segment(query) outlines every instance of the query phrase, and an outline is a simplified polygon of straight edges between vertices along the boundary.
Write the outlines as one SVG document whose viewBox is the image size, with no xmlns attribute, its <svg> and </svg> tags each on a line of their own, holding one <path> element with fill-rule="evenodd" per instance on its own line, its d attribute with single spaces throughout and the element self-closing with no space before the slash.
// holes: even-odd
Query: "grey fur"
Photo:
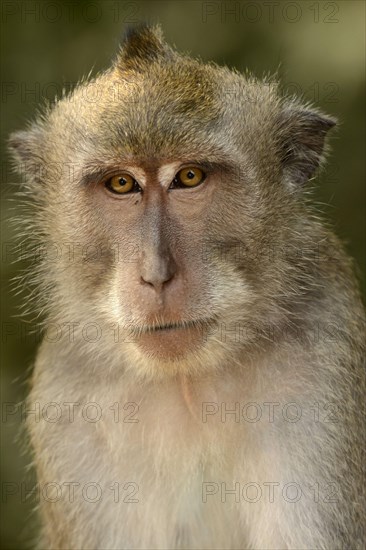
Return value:
<svg viewBox="0 0 366 550">
<path fill-rule="evenodd" d="M 74 501 L 64 497 L 52 503 L 42 498 L 43 533 L 39 548 L 66 549 L 219 548 L 354 549 L 363 547 L 363 476 L 364 314 L 351 263 L 338 240 L 315 213 L 308 198 L 307 183 L 323 160 L 325 136 L 335 121 L 310 106 L 282 96 L 274 79 L 264 81 L 182 56 L 164 43 L 160 29 L 144 27 L 129 34 L 111 68 L 91 81 L 82 82 L 73 93 L 59 100 L 29 130 L 12 135 L 11 147 L 18 166 L 27 167 L 28 180 L 23 190 L 35 208 L 28 222 L 37 243 L 64 250 L 55 262 L 47 253 L 33 276 L 38 292 L 38 306 L 45 314 L 45 330 L 78 322 L 73 339 L 65 329 L 61 339 L 45 337 L 37 356 L 28 404 L 58 402 L 64 412 L 59 422 L 28 422 L 40 484 L 76 482 L 80 484 Z M 175 323 L 175 311 L 183 311 L 186 324 L 210 317 L 212 326 L 201 349 L 177 358 L 147 357 L 136 344 L 126 342 L 126 332 L 138 335 L 153 298 L 140 285 L 141 270 L 164 270 L 165 255 L 170 255 L 186 279 L 178 284 L 166 318 Z M 212 185 L 184 200 L 181 189 L 160 203 L 151 195 L 109 203 L 99 183 L 111 167 L 135 165 L 155 181 L 158 169 L 179 161 L 206 162 L 223 168 L 212 177 Z M 210 415 L 206 423 L 201 417 L 207 403 L 234 408 L 236 403 L 276 404 L 276 411 L 285 411 L 292 402 L 302 414 L 296 423 L 277 413 L 272 421 L 222 421 L 220 415 Z M 203 482 L 215 488 L 258 483 L 262 491 L 271 483 L 280 483 L 273 503 L 264 494 L 256 503 L 230 495 L 223 504 L 218 493 L 202 499 Z M 139 423 L 115 422 L 110 406 L 138 403 Z M 126 490 L 115 503 L 112 484 L 138 484 L 138 503 L 125 503 Z M 102 488 L 102 499 L 93 504 L 82 497 L 81 488 L 94 481 Z M 81 406 L 96 401 L 104 414 L 98 422 L 85 421 Z M 280 494 L 285 483 L 297 483 L 303 492 L 300 500 L 290 503 Z M 95 322 L 103 333 L 97 342 L 86 341 L 80 329 Z M 137 250 L 134 262 L 115 259 L 115 243 L 120 251 Z M 64 402 L 77 402 L 74 422 L 67 419 Z M 67 243 L 77 243 L 72 259 L 65 252 Z M 158 327 L 164 320 L 160 311 L 150 323 Z M 112 323 L 122 326 L 117 343 Z M 326 496 L 334 488 L 336 500 L 328 503 Z M 320 487 L 320 499 L 314 497 L 315 485 Z M 148 200 L 142 219 L 137 213 Z M 236 324 L 241 333 L 228 331 Z M 98 99 L 89 101 L 94 89 Z"/>
</svg>

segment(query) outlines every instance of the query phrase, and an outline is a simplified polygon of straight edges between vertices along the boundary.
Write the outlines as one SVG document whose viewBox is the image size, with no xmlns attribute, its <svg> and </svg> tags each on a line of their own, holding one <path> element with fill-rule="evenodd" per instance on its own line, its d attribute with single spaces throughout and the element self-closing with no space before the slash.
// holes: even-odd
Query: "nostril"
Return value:
<svg viewBox="0 0 366 550">
<path fill-rule="evenodd" d="M 140 278 L 140 283 L 145 285 L 152 286 L 153 288 L 154 284 L 151 281 L 147 280 L 142 276 Z"/>
</svg>

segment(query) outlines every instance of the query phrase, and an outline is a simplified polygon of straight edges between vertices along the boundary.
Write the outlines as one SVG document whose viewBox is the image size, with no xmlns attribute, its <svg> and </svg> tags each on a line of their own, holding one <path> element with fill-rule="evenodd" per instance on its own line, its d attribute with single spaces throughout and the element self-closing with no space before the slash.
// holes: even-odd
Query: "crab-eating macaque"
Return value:
<svg viewBox="0 0 366 550">
<path fill-rule="evenodd" d="M 334 119 L 282 92 L 275 78 L 264 80 L 182 56 L 164 42 L 159 26 L 143 25 L 128 31 L 111 68 L 58 99 L 29 129 L 11 135 L 12 154 L 27 180 L 20 190 L 32 206 L 27 222 L 39 261 L 31 271 L 44 321 L 44 337 L 37 354 L 28 403 L 28 426 L 38 479 L 42 532 L 39 549 L 356 549 L 364 544 L 362 486 L 363 310 L 352 266 L 339 241 L 324 224 L 309 200 L 310 181 L 325 157 L 327 132 L 335 125 Z"/>
</svg>

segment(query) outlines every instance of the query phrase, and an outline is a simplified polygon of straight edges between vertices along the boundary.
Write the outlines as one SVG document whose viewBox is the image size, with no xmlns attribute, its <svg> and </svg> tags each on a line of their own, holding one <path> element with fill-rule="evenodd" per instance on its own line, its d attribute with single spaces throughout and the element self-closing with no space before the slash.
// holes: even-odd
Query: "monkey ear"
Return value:
<svg viewBox="0 0 366 550">
<path fill-rule="evenodd" d="M 130 69 L 138 71 L 144 68 L 147 64 L 160 59 L 168 59 L 173 57 L 173 49 L 164 41 L 162 31 L 160 25 L 151 26 L 145 23 L 143 23 L 137 26 L 128 27 L 125 33 L 116 62 L 117 68 L 123 71 Z"/>
<path fill-rule="evenodd" d="M 294 107 L 290 107 L 282 111 L 280 115 L 280 129 L 282 164 L 285 176 L 293 183 L 301 184 L 306 182 L 312 177 L 324 158 L 325 148 L 325 140 L 327 132 L 336 124 L 336 120 L 313 110 Z"/>
<path fill-rule="evenodd" d="M 41 133 L 39 127 L 34 127 L 28 130 L 13 132 L 8 141 L 8 145 L 10 153 L 14 161 L 16 169 L 20 172 L 23 172 L 25 168 L 28 170 L 34 171 L 39 165 L 40 157 L 37 151 L 39 145 L 40 133 Z"/>
</svg>

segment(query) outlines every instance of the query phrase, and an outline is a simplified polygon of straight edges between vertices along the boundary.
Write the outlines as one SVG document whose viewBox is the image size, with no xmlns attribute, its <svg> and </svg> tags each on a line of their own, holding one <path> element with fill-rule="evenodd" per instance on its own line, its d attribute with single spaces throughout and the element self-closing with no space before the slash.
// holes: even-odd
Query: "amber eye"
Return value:
<svg viewBox="0 0 366 550">
<path fill-rule="evenodd" d="M 111 177 L 105 184 L 108 189 L 113 192 L 119 194 L 126 194 L 139 189 L 137 183 L 131 175 L 127 173 L 124 173 Z"/>
<path fill-rule="evenodd" d="M 202 183 L 205 178 L 205 174 L 200 168 L 194 167 L 187 167 L 180 170 L 177 174 L 173 181 L 173 186 L 188 187 L 194 187 Z"/>
</svg>

